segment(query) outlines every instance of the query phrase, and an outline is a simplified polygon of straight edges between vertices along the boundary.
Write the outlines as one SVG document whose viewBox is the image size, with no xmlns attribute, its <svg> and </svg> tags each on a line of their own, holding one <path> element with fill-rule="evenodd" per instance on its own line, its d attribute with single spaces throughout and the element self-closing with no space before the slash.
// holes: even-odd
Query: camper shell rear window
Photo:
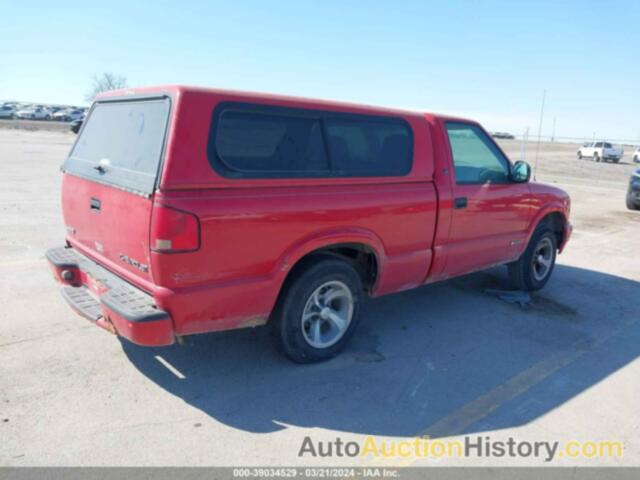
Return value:
<svg viewBox="0 0 640 480">
<path fill-rule="evenodd" d="M 98 101 L 93 107 L 83 126 L 78 138 L 63 166 L 65 172 L 146 195 L 151 194 L 154 190 L 163 152 L 170 107 L 169 97 L 140 98 L 114 101 Z"/>
</svg>

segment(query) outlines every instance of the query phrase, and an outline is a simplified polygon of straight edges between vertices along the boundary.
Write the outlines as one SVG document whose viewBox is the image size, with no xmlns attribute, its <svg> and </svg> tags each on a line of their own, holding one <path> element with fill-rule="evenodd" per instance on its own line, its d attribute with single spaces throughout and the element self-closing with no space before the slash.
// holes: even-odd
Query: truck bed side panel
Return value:
<svg viewBox="0 0 640 480">
<path fill-rule="evenodd" d="M 151 253 L 155 282 L 170 291 L 179 292 L 180 308 L 160 302 L 160 306 L 172 313 L 177 333 L 182 334 L 230 328 L 251 322 L 264 323 L 274 304 L 283 280 L 296 261 L 307 252 L 326 245 L 356 243 L 368 245 L 378 256 L 380 275 L 373 293 L 377 295 L 411 288 L 423 283 L 431 261 L 431 244 L 434 234 L 437 202 L 434 184 L 429 181 L 403 183 L 313 187 L 221 189 L 163 192 L 155 200 L 174 208 L 200 213 L 202 249 L 195 253 L 170 255 Z"/>
</svg>

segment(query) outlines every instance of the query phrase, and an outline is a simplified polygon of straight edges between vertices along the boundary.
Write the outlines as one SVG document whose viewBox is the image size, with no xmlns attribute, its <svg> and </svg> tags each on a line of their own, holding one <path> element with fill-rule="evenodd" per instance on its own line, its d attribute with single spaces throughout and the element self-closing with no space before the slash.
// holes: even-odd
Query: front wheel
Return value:
<svg viewBox="0 0 640 480">
<path fill-rule="evenodd" d="M 518 261 L 508 265 L 509 276 L 512 284 L 518 289 L 526 291 L 534 291 L 539 290 L 545 286 L 550 277 L 555 265 L 557 249 L 557 241 L 553 232 L 547 227 L 539 227 L 534 233 L 525 251 Z"/>
<path fill-rule="evenodd" d="M 631 194 L 632 193 L 628 193 L 626 199 L 626 205 L 629 210 L 640 210 L 640 204 L 635 203 L 635 202 Z"/>
<path fill-rule="evenodd" d="M 339 259 L 328 258 L 317 260 L 300 272 L 294 273 L 292 278 L 285 287 L 270 323 L 273 338 L 276 348 L 292 360 L 299 363 L 312 363 L 328 360 L 337 354 L 347 342 L 354 330 L 358 320 L 360 307 L 364 297 L 362 284 L 359 274 L 347 263 Z"/>
<path fill-rule="evenodd" d="M 595 153 L 593 158 L 595 162 L 599 162 L 601 161 L 599 155 L 596 153 Z"/>
</svg>

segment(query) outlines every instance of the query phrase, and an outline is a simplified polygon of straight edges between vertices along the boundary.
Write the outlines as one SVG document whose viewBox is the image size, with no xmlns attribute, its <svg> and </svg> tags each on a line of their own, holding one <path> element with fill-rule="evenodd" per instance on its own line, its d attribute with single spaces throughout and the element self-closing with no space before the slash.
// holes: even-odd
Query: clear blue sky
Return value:
<svg viewBox="0 0 640 480">
<path fill-rule="evenodd" d="M 130 86 L 177 83 L 271 92 L 459 114 L 479 119 L 490 129 L 521 133 L 528 125 L 535 134 L 543 89 L 548 93 L 543 135 L 551 132 L 553 117 L 557 117 L 556 135 L 564 136 L 621 138 L 635 140 L 640 139 L 640 4 L 637 0 L 605 2 L 595 1 L 487 1 L 483 2 L 429 1 L 227 1 L 156 2 L 111 0 L 94 7 L 91 2 L 0 0 L 0 98 L 53 103 L 82 103 L 94 73 L 109 71 L 127 77 Z"/>
</svg>

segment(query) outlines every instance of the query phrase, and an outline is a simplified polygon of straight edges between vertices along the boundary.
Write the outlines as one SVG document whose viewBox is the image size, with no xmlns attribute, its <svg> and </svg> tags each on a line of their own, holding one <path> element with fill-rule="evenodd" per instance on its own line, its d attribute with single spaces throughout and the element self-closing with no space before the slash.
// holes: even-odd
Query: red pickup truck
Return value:
<svg viewBox="0 0 640 480">
<path fill-rule="evenodd" d="M 270 95 L 175 86 L 114 91 L 97 97 L 63 167 L 62 204 L 67 244 L 46 253 L 66 300 L 75 310 L 98 325 L 140 345 L 168 345 L 186 335 L 268 324 L 277 347 L 295 362 L 314 362 L 332 357 L 343 347 L 355 328 L 364 298 L 393 293 L 502 264 L 507 265 L 516 289 L 537 290 L 545 285 L 571 233 L 569 196 L 558 188 L 530 182 L 530 168 L 524 161 L 513 164 L 477 122 L 447 116 Z"/>
</svg>

